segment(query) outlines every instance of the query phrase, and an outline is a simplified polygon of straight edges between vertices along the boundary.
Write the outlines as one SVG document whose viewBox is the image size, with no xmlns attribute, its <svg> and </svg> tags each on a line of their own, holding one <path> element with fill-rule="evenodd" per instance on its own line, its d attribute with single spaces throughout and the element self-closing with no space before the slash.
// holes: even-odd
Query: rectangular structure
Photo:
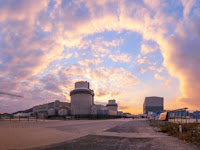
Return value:
<svg viewBox="0 0 200 150">
<path fill-rule="evenodd" d="M 153 96 L 155 97 L 145 97 L 145 100 L 143 106 L 143 113 L 146 114 L 149 112 L 147 111 L 152 112 L 163 112 L 164 108 L 164 98 L 162 97 L 157 97 Z"/>
<path fill-rule="evenodd" d="M 48 110 L 52 108 L 57 111 L 60 109 L 68 109 L 66 110 L 70 111 L 70 103 L 66 102 L 62 102 L 58 100 L 55 101 L 50 103 L 48 103 L 44 104 L 35 106 L 33 108 L 33 114 L 34 114 L 38 113 L 37 114 L 41 112 L 48 112 Z"/>
</svg>

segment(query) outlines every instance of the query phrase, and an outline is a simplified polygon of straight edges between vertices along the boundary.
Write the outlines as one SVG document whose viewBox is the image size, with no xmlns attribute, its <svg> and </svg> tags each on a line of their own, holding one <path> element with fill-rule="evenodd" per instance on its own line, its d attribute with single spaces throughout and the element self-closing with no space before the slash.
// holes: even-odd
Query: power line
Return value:
<svg viewBox="0 0 200 150">
<path fill-rule="evenodd" d="M 7 95 L 17 97 L 22 97 L 24 96 L 14 94 L 3 92 L 0 91 L 0 95 Z"/>
</svg>

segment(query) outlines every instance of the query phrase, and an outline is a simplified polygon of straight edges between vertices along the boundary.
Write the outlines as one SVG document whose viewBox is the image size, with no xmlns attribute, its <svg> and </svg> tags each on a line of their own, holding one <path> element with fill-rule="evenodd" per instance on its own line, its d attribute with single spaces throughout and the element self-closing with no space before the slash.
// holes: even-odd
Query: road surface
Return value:
<svg viewBox="0 0 200 150">
<path fill-rule="evenodd" d="M 148 120 L 140 119 L 130 120 L 132 119 L 115 119 L 111 120 L 86 120 L 64 121 L 54 121 L 38 122 L 26 123 L 28 122 L 20 123 L 0 123 L 0 149 L 18 149 L 47 150 L 55 150 L 53 149 L 59 150 L 63 149 L 76 150 L 130 150 L 174 150 L 172 149 L 181 150 L 195 150 L 197 149 L 194 145 L 185 143 L 173 137 L 170 137 L 163 133 L 157 132 L 150 126 Z M 6 135 L 5 137 L 1 135 Z"/>
<path fill-rule="evenodd" d="M 115 119 L 111 120 L 68 120 L 64 121 L 49 120 L 42 121 L 42 120 L 35 121 L 31 121 L 29 122 L 26 120 L 20 122 L 16 120 L 17 121 L 0 121 L 0 150 L 9 149 L 22 149 L 42 146 L 57 143 L 63 142 L 71 140 L 85 136 L 90 134 L 94 134 L 98 132 L 101 132 L 108 129 L 125 122 L 130 121 L 127 119 Z"/>
</svg>

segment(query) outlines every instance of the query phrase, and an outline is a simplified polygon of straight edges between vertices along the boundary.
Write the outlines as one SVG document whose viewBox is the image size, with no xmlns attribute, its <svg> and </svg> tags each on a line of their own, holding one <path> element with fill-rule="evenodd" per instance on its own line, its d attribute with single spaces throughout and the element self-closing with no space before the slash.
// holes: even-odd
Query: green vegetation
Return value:
<svg viewBox="0 0 200 150">
<path fill-rule="evenodd" d="M 151 126 L 157 127 L 161 130 L 159 131 L 166 133 L 170 136 L 178 137 L 178 138 L 187 142 L 193 143 L 199 147 L 200 147 L 200 124 L 198 123 L 192 123 L 182 124 L 182 133 L 179 133 L 179 124 L 175 123 L 167 122 L 165 121 L 151 120 L 150 121 Z"/>
</svg>

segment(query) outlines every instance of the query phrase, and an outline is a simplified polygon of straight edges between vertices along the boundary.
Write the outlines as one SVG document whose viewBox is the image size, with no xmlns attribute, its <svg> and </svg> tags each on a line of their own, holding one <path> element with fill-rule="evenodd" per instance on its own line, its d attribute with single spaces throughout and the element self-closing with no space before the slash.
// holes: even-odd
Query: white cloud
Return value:
<svg viewBox="0 0 200 150">
<path fill-rule="evenodd" d="M 120 62 L 127 63 L 131 62 L 131 56 L 127 54 L 118 52 L 115 54 L 113 54 L 109 55 L 109 57 L 112 61 L 116 62 Z"/>
<path fill-rule="evenodd" d="M 143 44 L 142 44 L 141 48 L 141 52 L 143 55 L 148 54 L 154 52 L 158 49 L 158 46 L 157 45 Z"/>
<path fill-rule="evenodd" d="M 188 17 L 192 9 L 192 8 L 195 4 L 196 0 L 181 0 L 182 4 L 184 7 L 184 9 L 183 14 L 185 19 L 188 19 Z"/>
<path fill-rule="evenodd" d="M 162 80 L 164 80 L 164 77 L 163 77 L 156 73 L 157 74 L 154 74 L 155 79 Z"/>
<path fill-rule="evenodd" d="M 183 101 L 194 106 L 199 106 L 200 75 L 199 68 L 199 51 L 200 32 L 199 28 L 200 24 L 199 8 L 195 6 L 195 0 L 185 1 L 181 1 L 184 7 L 183 14 L 184 18 L 180 17 L 175 9 L 169 9 L 174 12 L 167 12 L 165 7 L 177 8 L 169 4 L 163 5 L 157 1 L 150 2 L 145 0 L 145 3 L 133 1 L 129 2 L 125 1 L 85 1 L 83 0 L 66 3 L 61 3 L 61 1 L 57 1 L 53 8 L 47 11 L 48 7 L 49 1 L 34 1 L 32 2 L 24 0 L 25 1 L 6 1 L 1 3 L 0 10 L 0 28 L 2 36 L 0 39 L 1 44 L 0 49 L 1 50 L 0 57 L 2 61 L 0 68 L 1 75 L 8 79 L 8 82 L 13 82 L 13 86 L 11 86 L 13 91 L 20 88 L 28 93 L 32 90 L 31 88 L 34 83 L 33 78 L 38 78 L 37 75 L 47 68 L 52 61 L 63 59 L 63 51 L 71 48 L 83 50 L 91 48 L 91 55 L 100 59 L 106 56 L 110 57 L 113 61 L 130 62 L 128 55 L 124 54 L 115 56 L 111 52 L 110 46 L 116 48 L 122 44 L 123 40 L 106 41 L 103 39 L 98 39 L 93 43 L 85 39 L 91 35 L 105 32 L 114 31 L 120 33 L 124 30 L 139 33 L 144 41 L 149 40 L 155 41 L 159 46 L 164 59 L 164 65 L 172 76 L 176 76 L 180 81 L 180 86 L 183 97 Z M 63 83 L 68 83 L 68 79 L 73 78 L 73 81 L 82 78 L 84 73 L 84 78 L 97 80 L 96 82 L 104 81 L 109 83 L 107 86 L 111 84 L 120 89 L 129 85 L 135 85 L 134 75 L 130 72 L 122 68 L 115 69 L 103 68 L 93 71 L 89 68 L 77 65 L 66 66 L 64 64 L 59 73 L 65 77 Z M 141 65 L 141 72 L 148 70 L 155 70 L 162 73 L 163 68 L 157 68 L 155 63 L 150 61 L 147 57 L 140 56 L 136 61 Z M 36 94 L 39 88 L 35 88 L 34 99 L 46 98 L 48 94 L 54 98 L 56 97 L 56 94 L 42 92 L 40 97 Z M 155 48 L 150 48 L 145 44 L 140 52 L 146 54 L 155 50 Z M 52 11 L 44 22 L 38 17 L 44 12 L 48 14 L 48 11 Z M 27 81 L 30 89 L 25 89 L 20 82 Z M 65 59 L 72 57 L 68 51 Z M 49 89 L 53 89 L 53 84 L 46 86 Z M 40 33 L 40 29 L 49 33 Z M 122 84 L 116 84 L 119 78 Z M 98 91 L 99 82 L 96 87 Z M 11 6 L 16 6 L 14 10 Z M 4 88 L 3 83 L 0 87 Z M 97 76 L 102 80 L 98 80 Z M 33 105 L 33 100 L 30 99 Z M 178 14 L 174 16 L 171 14 Z M 84 53 L 85 56 L 89 55 Z M 66 68 L 67 72 L 64 71 Z"/>
<path fill-rule="evenodd" d="M 103 62 L 102 60 L 98 58 L 99 59 L 86 59 L 78 62 L 80 65 L 88 67 L 91 65 L 95 65 L 96 66 Z"/>
</svg>

